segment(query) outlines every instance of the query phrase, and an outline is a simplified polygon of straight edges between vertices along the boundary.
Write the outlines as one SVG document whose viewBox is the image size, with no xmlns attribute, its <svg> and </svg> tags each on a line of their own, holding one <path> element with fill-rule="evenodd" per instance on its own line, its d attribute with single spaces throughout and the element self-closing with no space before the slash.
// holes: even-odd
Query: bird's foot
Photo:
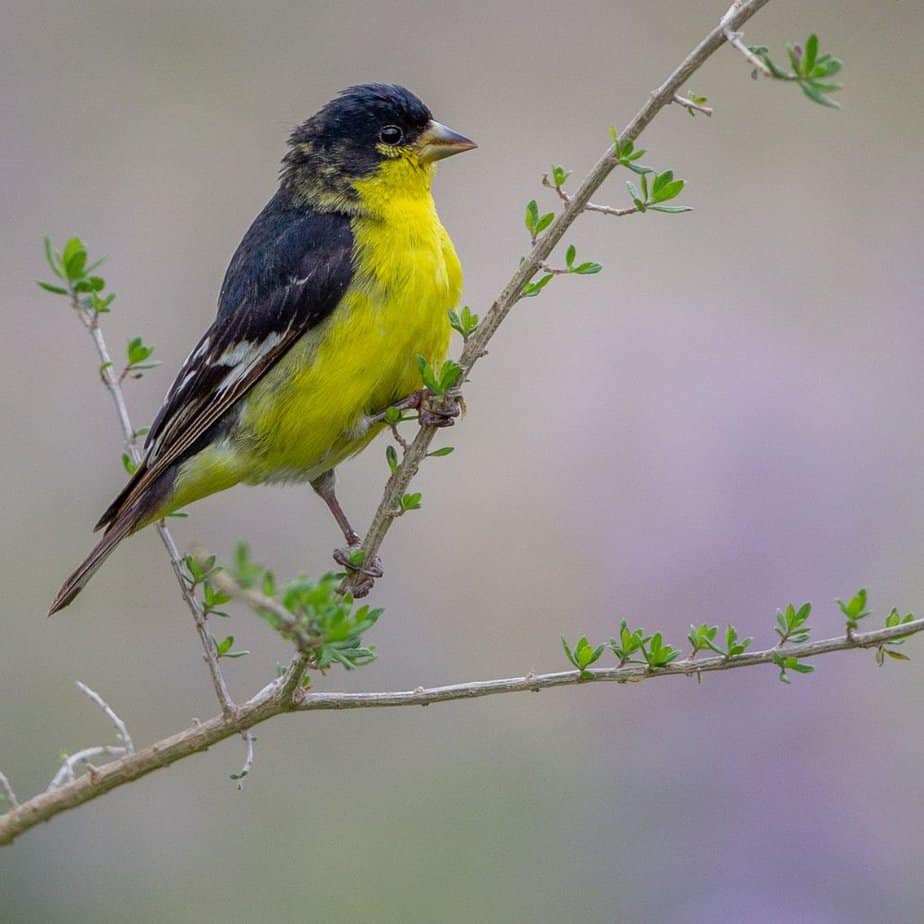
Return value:
<svg viewBox="0 0 924 924">
<path fill-rule="evenodd" d="M 420 398 L 418 406 L 418 418 L 421 426 L 430 426 L 438 428 L 452 427 L 457 419 L 465 413 L 465 403 L 460 389 L 451 389 L 443 395 L 435 395 L 426 390 L 420 393 Z"/>
<path fill-rule="evenodd" d="M 376 580 L 382 577 L 384 572 L 381 560 L 377 555 L 369 563 L 356 553 L 361 551 L 359 545 L 353 545 L 336 549 L 333 554 L 334 560 L 346 570 L 350 584 L 350 590 L 354 598 L 365 597 L 372 589 Z"/>
</svg>

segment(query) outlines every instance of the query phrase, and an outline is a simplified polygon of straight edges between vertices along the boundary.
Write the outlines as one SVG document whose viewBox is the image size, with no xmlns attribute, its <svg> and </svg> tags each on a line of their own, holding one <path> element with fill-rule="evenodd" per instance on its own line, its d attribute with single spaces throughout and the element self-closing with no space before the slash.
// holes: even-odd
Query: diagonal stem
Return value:
<svg viewBox="0 0 924 924">
<path fill-rule="evenodd" d="M 235 708 L 219 665 L 216 653 L 206 626 L 206 616 L 198 600 L 192 592 L 183 572 L 182 559 L 171 534 L 162 521 L 156 527 L 159 536 L 166 549 L 183 598 L 193 618 L 203 651 L 203 657 L 208 667 L 213 687 L 223 714 L 227 716 L 233 712 Z M 82 308 L 75 293 L 71 292 L 71 303 L 93 339 L 101 363 L 100 372 L 103 383 L 112 397 L 121 429 L 126 451 L 135 465 L 140 463 L 141 457 L 137 444 L 137 434 L 130 420 L 124 393 L 101 330 L 98 313 Z"/>
</svg>

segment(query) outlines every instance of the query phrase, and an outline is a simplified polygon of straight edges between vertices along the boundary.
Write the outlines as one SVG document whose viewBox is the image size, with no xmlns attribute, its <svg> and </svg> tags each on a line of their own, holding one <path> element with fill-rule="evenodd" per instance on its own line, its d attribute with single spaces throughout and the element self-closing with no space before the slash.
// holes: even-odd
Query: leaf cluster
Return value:
<svg viewBox="0 0 924 924">
<path fill-rule="evenodd" d="M 106 284 L 104 279 L 92 272 L 102 264 L 102 258 L 90 263 L 86 246 L 80 238 L 74 237 L 67 240 L 63 249 L 59 251 L 54 248 L 49 238 L 45 237 L 44 241 L 46 262 L 52 272 L 61 283 L 37 282 L 40 287 L 50 293 L 71 298 L 76 306 L 94 314 L 106 313 L 115 298 L 114 294 L 103 295 Z"/>
<path fill-rule="evenodd" d="M 364 644 L 363 635 L 375 625 L 383 611 L 365 605 L 356 608 L 351 594 L 340 594 L 338 590 L 342 575 L 329 572 L 316 581 L 302 576 L 278 586 L 271 572 L 252 561 L 247 544 L 239 543 L 232 563 L 227 570 L 242 587 L 260 588 L 263 595 L 274 599 L 292 618 L 291 624 L 273 610 L 260 607 L 256 609 L 266 622 L 284 637 L 292 639 L 294 625 L 311 640 L 312 666 L 323 671 L 336 663 L 350 670 L 371 663 L 375 658 L 374 646 Z"/>
<path fill-rule="evenodd" d="M 769 49 L 765 46 L 751 46 L 749 50 L 763 61 L 773 76 L 778 79 L 797 82 L 806 97 L 816 103 L 831 108 L 839 108 L 839 103 L 828 95 L 842 89 L 842 84 L 829 82 L 843 68 L 843 62 L 830 54 L 819 54 L 819 40 L 816 34 L 811 34 L 803 45 L 792 43 L 786 45 L 791 71 L 781 67 L 770 58 Z"/>
<path fill-rule="evenodd" d="M 664 213 L 680 213 L 692 211 L 691 207 L 681 206 L 671 206 L 663 204 L 679 196 L 685 185 L 685 180 L 675 178 L 672 170 L 668 170 L 659 174 L 652 171 L 646 171 L 640 178 L 640 187 L 630 180 L 626 182 L 633 204 L 641 213 L 649 210 Z"/>
<path fill-rule="evenodd" d="M 445 397 L 449 391 L 460 383 L 463 375 L 463 370 L 460 364 L 451 359 L 444 361 L 437 371 L 423 356 L 417 355 L 417 362 L 423 384 L 434 396 Z"/>
</svg>

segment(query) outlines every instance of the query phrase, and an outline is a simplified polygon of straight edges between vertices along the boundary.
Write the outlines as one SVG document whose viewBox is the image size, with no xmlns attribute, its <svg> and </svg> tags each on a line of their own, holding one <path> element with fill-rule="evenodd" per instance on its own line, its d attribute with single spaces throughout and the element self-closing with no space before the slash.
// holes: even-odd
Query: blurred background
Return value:
<svg viewBox="0 0 924 924">
<path fill-rule="evenodd" d="M 514 311 L 466 391 L 470 415 L 442 440 L 458 450 L 422 471 L 423 509 L 398 523 L 382 552 L 387 571 L 372 600 L 386 612 L 372 636 L 381 659 L 366 670 L 316 680 L 317 689 L 393 689 L 566 668 L 558 636 L 608 639 L 623 616 L 683 645 L 690 623 L 732 621 L 760 647 L 771 644 L 775 608 L 812 599 L 817 638 L 842 631 L 834 600 L 867 585 L 878 623 L 892 605 L 921 614 L 924 438 L 921 287 L 922 3 L 812 5 L 776 0 L 746 28 L 746 40 L 778 49 L 813 32 L 847 63 L 841 113 L 810 104 L 795 87 L 752 80 L 741 56 L 722 50 L 690 84 L 717 108 L 711 121 L 672 107 L 644 136 L 645 162 L 688 179 L 686 216 L 584 217 L 567 238 L 603 275 L 559 280 Z M 145 745 L 216 711 L 197 641 L 156 536 L 148 532 L 123 545 L 74 606 L 51 621 L 44 614 L 55 589 L 91 545 L 91 525 L 123 481 L 119 433 L 88 337 L 60 300 L 41 292 L 43 234 L 84 237 L 118 296 L 104 327 L 114 353 L 141 334 L 165 364 L 127 388 L 136 426 L 149 422 L 185 354 L 211 319 L 226 261 L 273 188 L 286 133 L 345 85 L 374 79 L 407 83 L 448 124 L 478 140 L 481 149 L 441 166 L 434 194 L 466 267 L 466 302 L 482 313 L 528 247 L 521 214 L 529 198 L 556 205 L 539 178 L 556 161 L 582 175 L 640 104 L 725 11 L 721 0 L 474 4 L 442 2 L 33 2 L 8 5 L 0 47 L 0 139 L 3 443 L 0 548 L 0 765 L 23 798 L 46 786 L 63 752 L 113 740 L 111 725 L 73 686 L 80 679 L 106 696 Z M 259 728 L 255 770 L 241 793 L 227 777 L 242 766 L 243 744 L 236 738 L 32 830 L 0 857 L 1 919 L 12 922 L 165 921 L 498 922 L 917 921 L 924 897 L 923 653 L 911 642 L 913 662 L 876 668 L 872 653 L 835 654 L 785 688 L 771 668 L 621 687 L 606 685 L 406 710 L 289 716 Z M 282 576 L 325 571 L 340 535 L 310 488 L 240 488 L 196 505 L 174 534 L 226 556 L 241 537 Z M 234 696 L 244 700 L 265 682 L 287 650 L 253 615 L 236 610 L 229 630 L 254 654 L 225 667 Z M 341 495 L 358 524 L 368 523 L 386 476 L 383 441 L 340 471 Z M 623 205 L 625 176 L 616 174 L 597 199 Z"/>
</svg>

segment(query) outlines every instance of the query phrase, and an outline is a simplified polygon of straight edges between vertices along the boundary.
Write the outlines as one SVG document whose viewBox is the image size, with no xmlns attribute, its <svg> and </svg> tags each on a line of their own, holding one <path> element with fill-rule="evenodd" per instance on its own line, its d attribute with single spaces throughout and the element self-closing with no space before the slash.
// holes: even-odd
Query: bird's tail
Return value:
<svg viewBox="0 0 924 924">
<path fill-rule="evenodd" d="M 69 605 L 87 583 L 122 539 L 134 531 L 132 519 L 125 517 L 112 525 L 89 555 L 67 579 L 53 601 L 49 610 L 49 616 Z"/>
</svg>

